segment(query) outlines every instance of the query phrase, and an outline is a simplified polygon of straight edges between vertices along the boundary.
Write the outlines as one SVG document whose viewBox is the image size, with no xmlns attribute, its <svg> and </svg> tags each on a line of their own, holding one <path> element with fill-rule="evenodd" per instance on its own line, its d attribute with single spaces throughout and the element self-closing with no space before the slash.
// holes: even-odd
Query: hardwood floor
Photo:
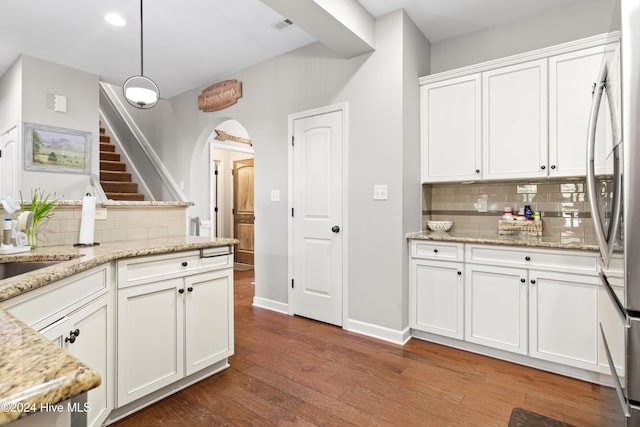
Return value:
<svg viewBox="0 0 640 427">
<path fill-rule="evenodd" d="M 512 408 L 521 407 L 578 426 L 609 426 L 624 425 L 613 389 L 608 388 L 414 339 L 403 346 L 387 343 L 304 318 L 287 316 L 251 306 L 253 295 L 253 271 L 235 272 L 235 354 L 230 360 L 230 368 L 167 398 L 115 424 L 120 427 L 137 426 L 298 425 L 507 426 Z"/>
</svg>

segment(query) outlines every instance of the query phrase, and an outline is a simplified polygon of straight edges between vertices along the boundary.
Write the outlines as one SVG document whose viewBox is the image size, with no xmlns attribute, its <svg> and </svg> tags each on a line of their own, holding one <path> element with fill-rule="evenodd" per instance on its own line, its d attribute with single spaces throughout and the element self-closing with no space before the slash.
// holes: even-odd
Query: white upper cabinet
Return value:
<svg viewBox="0 0 640 427">
<path fill-rule="evenodd" d="M 614 56 L 617 44 L 609 44 L 554 56 L 549 59 L 549 176 L 578 176 L 586 174 L 586 151 L 588 127 L 592 96 L 592 88 L 598 77 L 601 68 L 607 56 Z M 610 111 L 607 100 L 602 101 L 597 121 L 604 124 L 597 127 L 596 148 L 599 152 L 595 159 L 605 159 L 607 149 L 612 146 Z M 596 165 L 596 174 L 613 173 L 613 161 L 611 156 Z"/>
<path fill-rule="evenodd" d="M 481 73 L 428 84 L 421 87 L 421 102 L 422 144 L 421 161 L 423 182 L 431 182 L 461 180 L 471 180 L 480 178 L 481 154 Z"/>
<path fill-rule="evenodd" d="M 425 183 L 448 181 L 523 179 L 551 177 L 584 176 L 586 169 L 586 144 L 591 101 L 591 92 L 605 57 L 609 60 L 611 74 L 619 73 L 616 52 L 619 37 L 614 33 L 580 40 L 421 78 L 421 180 Z M 606 158 L 612 147 L 609 102 L 603 101 L 598 118 L 599 122 L 596 148 L 600 153 L 597 158 Z M 612 159 L 596 164 L 596 174 L 612 173 Z M 619 85 L 611 84 L 612 90 L 619 90 Z M 620 97 L 616 94 L 616 106 Z"/>
<path fill-rule="evenodd" d="M 500 179 L 547 176 L 547 79 L 546 60 L 538 60 L 492 70 L 483 74 L 483 178 Z"/>
</svg>

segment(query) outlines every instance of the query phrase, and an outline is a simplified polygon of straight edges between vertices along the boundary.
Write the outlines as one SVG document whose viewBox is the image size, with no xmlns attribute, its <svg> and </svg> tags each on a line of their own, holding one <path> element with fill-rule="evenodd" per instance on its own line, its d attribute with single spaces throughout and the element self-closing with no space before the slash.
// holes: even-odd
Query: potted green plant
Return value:
<svg viewBox="0 0 640 427">
<path fill-rule="evenodd" d="M 21 201 L 20 206 L 22 212 L 29 211 L 32 213 L 32 220 L 30 225 L 25 232 L 27 236 L 27 245 L 31 246 L 32 249 L 37 246 L 37 228 L 43 220 L 50 218 L 53 214 L 53 210 L 57 205 L 59 201 L 54 195 L 44 193 L 44 190 L 40 189 L 34 189 L 29 204 L 27 204 L 22 197 L 22 192 L 20 192 Z"/>
</svg>

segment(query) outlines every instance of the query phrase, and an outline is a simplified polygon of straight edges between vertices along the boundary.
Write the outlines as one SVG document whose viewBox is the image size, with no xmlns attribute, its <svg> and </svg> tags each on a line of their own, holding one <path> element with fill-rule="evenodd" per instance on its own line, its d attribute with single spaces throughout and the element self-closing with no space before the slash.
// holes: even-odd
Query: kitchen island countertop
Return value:
<svg viewBox="0 0 640 427">
<path fill-rule="evenodd" d="M 8 423 L 31 412 L 72 398 L 100 385 L 101 381 L 98 373 L 77 360 L 42 336 L 37 332 L 4 310 L 0 309 L 0 425 Z M 58 246 L 39 248 L 30 252 L 12 255 L 0 255 L 0 262 L 31 261 L 64 261 L 51 266 L 0 281 L 0 302 L 52 283 L 75 274 L 115 260 L 132 257 L 177 252 L 237 244 L 235 239 L 213 239 L 197 237 L 182 237 L 178 238 L 115 242 L 89 247 Z"/>
<path fill-rule="evenodd" d="M 579 250 L 598 251 L 598 246 L 594 239 L 592 240 L 574 236 L 544 236 L 540 237 L 505 235 L 500 235 L 496 232 L 491 233 L 473 232 L 458 232 L 452 231 L 444 232 L 422 231 L 407 234 L 406 238 L 409 240 L 423 240 L 453 242 L 461 243 L 518 246 L 537 248 Z"/>
</svg>

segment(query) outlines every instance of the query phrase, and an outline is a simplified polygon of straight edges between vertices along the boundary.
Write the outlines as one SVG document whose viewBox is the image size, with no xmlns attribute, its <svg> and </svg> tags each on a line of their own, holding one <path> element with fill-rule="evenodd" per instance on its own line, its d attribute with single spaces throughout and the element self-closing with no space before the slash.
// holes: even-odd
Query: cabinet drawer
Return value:
<svg viewBox="0 0 640 427">
<path fill-rule="evenodd" d="M 463 248 L 463 244 L 459 243 L 444 243 L 428 241 L 413 241 L 411 247 L 411 257 L 415 258 L 459 261 L 463 261 L 463 257 L 464 253 Z"/>
<path fill-rule="evenodd" d="M 3 308 L 31 327 L 55 314 L 65 310 L 69 312 L 85 304 L 89 301 L 107 292 L 111 287 L 111 263 L 77 274 L 69 278 L 61 280 L 55 283 L 11 299 L 3 304 Z"/>
<path fill-rule="evenodd" d="M 229 268 L 233 267 L 233 256 L 230 252 L 229 247 L 225 246 L 194 251 L 190 251 L 160 255 L 154 255 L 128 259 L 117 262 L 117 280 L 119 288 L 136 285 L 153 281 L 163 278 L 183 275 L 189 273 L 210 270 Z"/>
<path fill-rule="evenodd" d="M 597 273 L 597 257 L 595 253 L 546 249 L 523 249 L 510 247 L 467 245 L 465 254 L 467 262 L 483 264 L 543 268 L 548 270 L 571 271 L 582 273 Z"/>
</svg>

